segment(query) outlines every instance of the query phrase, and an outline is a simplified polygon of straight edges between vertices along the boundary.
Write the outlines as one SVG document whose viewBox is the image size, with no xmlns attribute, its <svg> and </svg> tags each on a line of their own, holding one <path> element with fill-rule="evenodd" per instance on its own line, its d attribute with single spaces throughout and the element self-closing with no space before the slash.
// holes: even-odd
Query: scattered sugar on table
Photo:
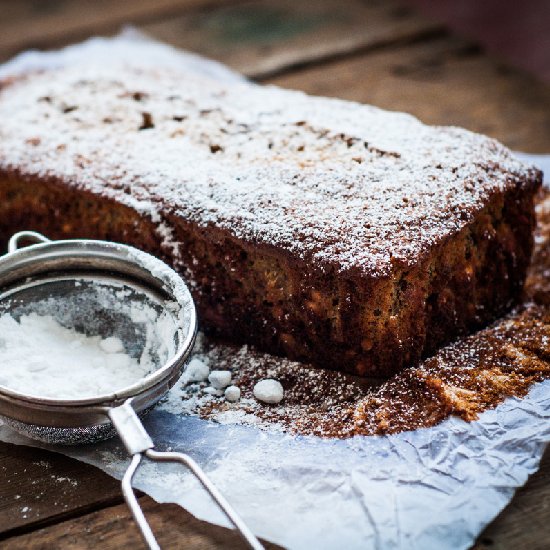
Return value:
<svg viewBox="0 0 550 550">
<path fill-rule="evenodd" d="M 135 383 L 150 372 L 153 367 L 148 359 L 139 360 L 128 355 L 121 340 L 114 336 L 103 338 L 99 336 L 89 336 L 62 326 L 51 316 L 30 313 L 17 320 L 6 312 L 0 318 L 0 384 L 10 389 L 24 394 L 57 399 L 77 399 L 112 393 Z"/>
</svg>

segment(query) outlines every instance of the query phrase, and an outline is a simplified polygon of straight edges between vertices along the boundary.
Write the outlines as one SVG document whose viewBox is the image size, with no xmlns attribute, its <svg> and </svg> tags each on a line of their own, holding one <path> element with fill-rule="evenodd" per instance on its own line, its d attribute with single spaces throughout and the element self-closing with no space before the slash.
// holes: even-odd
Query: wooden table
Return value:
<svg viewBox="0 0 550 550">
<path fill-rule="evenodd" d="M 0 1 L 0 62 L 28 47 L 56 47 L 96 34 L 113 34 L 126 22 L 164 41 L 219 59 L 254 79 L 317 94 L 335 96 L 411 112 L 430 124 L 455 124 L 496 137 L 515 150 L 550 153 L 550 87 L 485 55 L 475 46 L 449 34 L 441 25 L 425 19 L 402 5 L 393 2 L 370 0 L 256 0 L 246 1 L 208 0 L 59 0 L 44 2 L 36 0 Z M 4 548 L 94 548 L 142 547 L 142 542 L 121 497 L 118 483 L 96 469 L 50 452 L 0 444 L 0 545 Z M 475 549 L 550 548 L 550 456 L 547 452 L 541 468 L 518 493 L 510 505 L 479 537 Z M 197 520 L 175 505 L 158 505 L 145 495 L 140 499 L 163 547 L 179 548 L 243 547 L 235 533 Z"/>
</svg>

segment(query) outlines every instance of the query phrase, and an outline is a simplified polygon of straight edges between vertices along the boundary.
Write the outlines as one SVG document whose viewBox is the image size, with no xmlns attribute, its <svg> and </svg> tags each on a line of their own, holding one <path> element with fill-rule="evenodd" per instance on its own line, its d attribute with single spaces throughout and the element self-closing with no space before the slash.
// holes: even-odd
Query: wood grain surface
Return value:
<svg viewBox="0 0 550 550">
<path fill-rule="evenodd" d="M 104 507 L 100 510 L 17 537 L 3 541 L 2 548 L 11 549 L 30 549 L 34 550 L 52 548 L 75 549 L 98 549 L 143 548 L 143 544 L 139 533 L 125 504 Z M 173 504 L 160 505 L 148 497 L 140 497 L 140 503 L 162 549 L 177 549 L 182 548 L 205 549 L 223 548 L 230 550 L 244 549 L 249 548 L 240 537 L 232 530 L 212 525 L 198 520 L 178 506 Z M 281 548 L 263 540 L 266 549 Z"/>
<path fill-rule="evenodd" d="M 123 502 L 119 482 L 94 468 L 58 454 L 30 448 L 0 443 L 0 473 L 2 481 L 0 485 L 0 540 L 39 526 L 54 523 L 77 514 L 84 514 L 100 507 Z"/>
<path fill-rule="evenodd" d="M 264 0 L 241 4 L 220 6 L 215 9 L 191 11 L 179 17 L 139 27 L 143 32 L 183 48 L 220 60 L 248 76 L 258 79 L 321 61 L 340 58 L 350 54 L 374 49 L 381 46 L 412 40 L 442 32 L 442 26 L 431 22 L 391 0 L 378 1 L 346 0 L 317 0 L 313 2 L 301 2 L 294 0 Z"/>
<path fill-rule="evenodd" d="M 0 60 L 4 60 L 21 50 L 28 48 L 45 48 L 57 46 L 95 34 L 109 34 L 117 31 L 121 26 L 168 16 L 174 13 L 179 14 L 189 8 L 224 2 L 221 0 L 138 0 L 0 0 Z"/>
<path fill-rule="evenodd" d="M 300 89 L 314 94 L 333 96 L 373 104 L 386 109 L 407 111 L 429 124 L 457 125 L 495 137 L 513 149 L 537 153 L 550 152 L 550 87 L 519 71 L 504 66 L 485 56 L 474 46 L 458 39 L 443 37 L 355 56 L 337 62 L 314 66 L 269 80 L 281 86 Z"/>
<path fill-rule="evenodd" d="M 411 112 L 427 122 L 437 124 L 456 124 L 494 136 L 516 150 L 550 153 L 550 88 L 531 76 L 502 65 L 470 43 L 447 33 L 443 28 L 394 1 L 372 0 L 117 0 L 0 0 L 0 61 L 27 47 L 54 48 L 91 35 L 116 33 L 123 23 L 131 23 L 158 39 L 219 59 L 254 79 L 319 94 L 367 102 L 386 108 Z M 96 469 L 52 452 L 0 444 L 0 547 L 5 548 L 143 548 L 143 544 L 122 500 L 118 483 Z M 546 454 L 540 469 L 518 493 L 501 515 L 481 534 L 474 549 L 550 549 L 550 453 Z M 242 548 L 242 543 L 234 532 L 199 521 L 177 506 L 157 504 L 144 495 L 140 499 L 164 548 Z"/>
</svg>

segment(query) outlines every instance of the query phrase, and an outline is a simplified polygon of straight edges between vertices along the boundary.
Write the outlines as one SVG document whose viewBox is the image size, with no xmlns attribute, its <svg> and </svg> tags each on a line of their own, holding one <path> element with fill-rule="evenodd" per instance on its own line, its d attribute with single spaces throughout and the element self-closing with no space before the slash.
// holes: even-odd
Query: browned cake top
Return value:
<svg viewBox="0 0 550 550">
<path fill-rule="evenodd" d="M 516 161 L 508 150 L 495 141 L 457 128 L 426 126 L 408 114 L 388 112 L 355 103 L 306 96 L 302 93 L 244 83 L 221 84 L 188 71 L 143 69 L 107 62 L 53 69 L 12 80 L 0 93 L 0 169 L 58 179 L 117 199 L 154 218 L 164 239 L 170 241 L 171 232 L 162 215 L 172 211 L 203 226 L 214 225 L 245 241 L 274 248 L 311 261 L 312 267 L 374 275 L 389 275 L 394 264 L 413 265 L 438 242 L 461 229 L 494 195 L 508 186 L 538 182 L 540 174 Z"/>
</svg>

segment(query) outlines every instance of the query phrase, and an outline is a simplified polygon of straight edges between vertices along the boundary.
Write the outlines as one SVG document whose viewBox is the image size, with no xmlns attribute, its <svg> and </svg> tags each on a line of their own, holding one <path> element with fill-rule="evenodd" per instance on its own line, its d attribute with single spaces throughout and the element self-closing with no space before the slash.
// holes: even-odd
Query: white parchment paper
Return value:
<svg viewBox="0 0 550 550">
<path fill-rule="evenodd" d="M 390 436 L 356 437 L 346 440 L 328 440 L 264 432 L 250 427 L 219 425 L 193 417 L 177 416 L 158 408 L 144 422 L 159 449 L 169 448 L 190 453 L 202 466 L 257 535 L 290 548 L 370 548 L 453 549 L 468 548 L 483 528 L 510 500 L 515 492 L 537 468 L 546 444 L 550 439 L 550 380 L 535 386 L 526 398 L 508 400 L 496 409 L 482 414 L 479 421 L 470 424 L 453 417 L 435 427 Z M 148 464 L 140 472 L 134 485 L 160 502 L 176 502 L 201 519 L 225 525 L 225 520 L 191 476 L 178 468 Z M 119 442 L 113 440 L 95 446 L 57 447 L 51 449 L 92 464 L 120 480 L 128 460 Z M 29 446 L 36 444 L 2 426 L 0 430 L 0 440 Z"/>
<path fill-rule="evenodd" d="M 510 399 L 495 409 L 482 414 L 478 422 L 467 423 L 453 417 L 435 427 L 389 436 L 356 437 L 346 440 L 325 440 L 313 437 L 296 437 L 237 425 L 220 425 L 193 417 L 173 414 L 160 405 L 145 419 L 145 425 L 159 449 L 179 450 L 190 454 L 199 462 L 257 535 L 290 548 L 368 548 L 457 549 L 469 547 L 481 531 L 511 499 L 514 493 L 538 467 L 543 451 L 550 438 L 550 380 L 534 386 L 524 399 Z M 114 39 L 95 39 L 59 52 L 24 54 L 0 69 L 0 77 L 29 68 L 77 62 L 94 57 L 136 55 L 128 46 L 139 44 L 143 51 L 142 61 L 159 65 L 184 64 L 191 69 L 218 78 L 232 80 L 242 78 L 223 66 L 145 39 L 131 32 Z M 138 474 L 136 486 L 160 502 L 177 502 L 199 518 L 225 525 L 225 520 L 191 476 L 181 468 L 148 464 Z M 93 446 L 48 448 L 94 465 L 120 480 L 128 461 L 120 443 L 114 440 Z M 42 446 L 17 434 L 5 426 L 0 426 L 0 440 L 17 444 Z M 524 157 L 544 167 L 550 165 L 550 156 Z"/>
</svg>

